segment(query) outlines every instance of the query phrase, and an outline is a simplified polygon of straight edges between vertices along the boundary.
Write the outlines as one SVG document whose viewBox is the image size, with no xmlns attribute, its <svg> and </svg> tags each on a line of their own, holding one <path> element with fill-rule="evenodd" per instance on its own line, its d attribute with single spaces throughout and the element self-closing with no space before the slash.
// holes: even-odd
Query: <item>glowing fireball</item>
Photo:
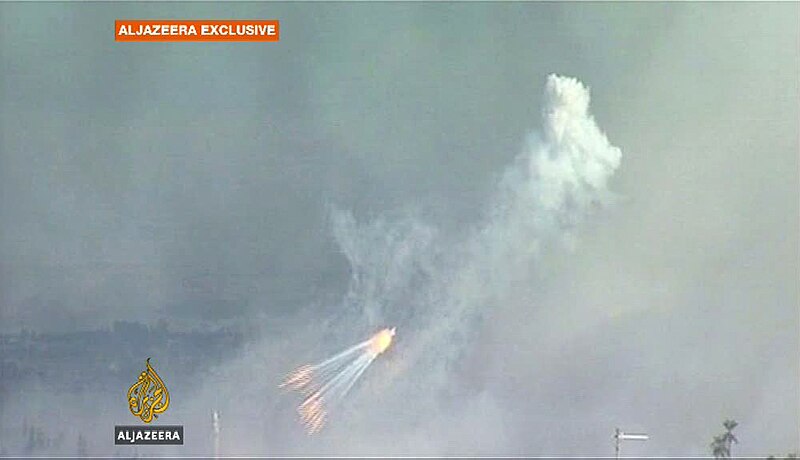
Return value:
<svg viewBox="0 0 800 460">
<path fill-rule="evenodd" d="M 376 355 L 383 353 L 391 344 L 397 328 L 387 328 L 380 331 L 373 336 L 370 340 L 370 350 Z"/>
</svg>

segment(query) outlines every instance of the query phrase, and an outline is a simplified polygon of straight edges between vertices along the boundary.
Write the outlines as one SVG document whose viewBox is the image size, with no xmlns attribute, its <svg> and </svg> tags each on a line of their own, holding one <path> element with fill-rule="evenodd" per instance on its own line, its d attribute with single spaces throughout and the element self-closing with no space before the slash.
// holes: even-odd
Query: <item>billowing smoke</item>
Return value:
<svg viewBox="0 0 800 460">
<path fill-rule="evenodd" d="M 352 279 L 347 302 L 356 306 L 373 327 L 385 324 L 400 326 L 399 336 L 407 339 L 405 360 L 408 367 L 428 358 L 432 369 L 442 368 L 434 364 L 456 356 L 481 314 L 490 314 L 491 306 L 503 303 L 514 285 L 531 282 L 538 254 L 550 247 L 573 242 L 572 230 L 592 213 L 609 201 L 608 181 L 620 164 L 621 150 L 610 143 L 589 112 L 590 91 L 575 78 L 550 75 L 546 81 L 542 130 L 529 136 L 525 150 L 503 174 L 494 197 L 488 201 L 482 222 L 456 235 L 447 234 L 411 216 L 390 222 L 384 219 L 360 226 L 349 212 L 334 211 L 335 236 L 352 267 Z"/>
<path fill-rule="evenodd" d="M 506 185 L 513 191 L 512 201 L 517 208 L 511 212 L 532 221 L 531 235 L 542 237 L 567 231 L 590 212 L 594 206 L 605 201 L 608 196 L 607 181 L 620 164 L 621 153 L 618 148 L 610 144 L 606 136 L 599 128 L 589 112 L 589 93 L 586 87 L 576 79 L 551 75 L 546 82 L 543 139 L 532 134 L 527 152 L 522 156 L 523 170 L 511 169 Z"/>
<path fill-rule="evenodd" d="M 574 242 L 573 232 L 579 224 L 609 201 L 608 181 L 620 164 L 621 150 L 611 145 L 589 112 L 589 90 L 575 78 L 552 75 L 546 79 L 542 130 L 530 135 L 524 150 L 500 177 L 494 194 L 485 204 L 482 220 L 470 228 L 445 232 L 408 211 L 402 217 L 385 216 L 367 224 L 359 224 L 350 212 L 332 211 L 335 237 L 351 265 L 352 275 L 350 287 L 344 305 L 346 321 L 370 329 L 387 326 L 398 326 L 398 345 L 390 374 L 394 377 L 380 397 L 380 404 L 402 412 L 404 402 L 413 399 L 423 407 L 440 406 L 448 393 L 460 401 L 457 373 L 460 361 L 484 318 L 491 318 L 492 310 L 510 301 L 519 302 L 518 296 L 531 296 L 529 318 L 535 318 L 535 293 L 525 289 L 536 278 L 538 257 L 544 250 L 568 250 Z M 437 411 L 415 409 L 409 417 L 429 421 Z"/>
<path fill-rule="evenodd" d="M 453 231 L 414 210 L 389 211 L 369 222 L 359 222 L 352 212 L 333 209 L 330 213 L 333 235 L 350 264 L 351 277 L 348 289 L 340 304 L 302 310 L 284 324 L 276 324 L 260 343 L 246 347 L 241 358 L 208 371 L 193 405 L 174 416 L 199 422 L 191 426 L 198 437 L 210 436 L 206 422 L 210 405 L 221 410 L 224 422 L 223 452 L 230 455 L 412 455 L 495 454 L 509 451 L 515 431 L 504 425 L 516 416 L 494 390 L 481 384 L 474 376 L 476 366 L 468 366 L 483 326 L 505 305 L 526 306 L 519 320 L 535 323 L 543 312 L 536 308 L 537 289 L 543 285 L 540 275 L 547 252 L 567 253 L 574 240 L 573 232 L 611 198 L 606 184 L 620 163 L 621 151 L 610 144 L 589 113 L 589 90 L 576 79 L 552 75 L 546 80 L 542 130 L 528 137 L 524 150 L 498 178 L 494 193 L 482 204 L 480 220 Z M 298 365 L 323 359 L 359 338 L 384 327 L 398 327 L 394 345 L 370 367 L 337 410 L 330 413 L 324 430 L 309 438 L 296 419 L 295 401 L 275 389 L 285 374 Z M 193 453 L 208 454 L 201 444 Z M 473 433 L 475 426 L 481 426 L 480 438 Z"/>
<path fill-rule="evenodd" d="M 737 419 L 735 456 L 781 456 L 798 449 L 799 402 L 798 320 L 798 104 L 798 48 L 797 4 L 600 5 L 513 3 L 355 5 L 271 5 L 267 13 L 299 27 L 280 47 L 235 46 L 221 56 L 204 46 L 156 47 L 164 59 L 96 39 L 106 18 L 136 14 L 128 5 L 78 11 L 60 3 L 46 6 L 71 19 L 59 24 L 39 6 L 3 3 L 5 21 L 0 46 L 14 72 L 4 72 L 2 168 L 0 326 L 6 336 L 0 385 L 0 455 L 71 455 L 80 451 L 81 432 L 91 455 L 209 455 L 213 450 L 211 410 L 220 412 L 224 455 L 613 455 L 612 429 L 648 432 L 651 441 L 624 446 L 623 455 L 705 455 L 724 418 Z M 309 438 L 296 418 L 297 399 L 276 390 L 284 375 L 304 363 L 318 362 L 383 328 L 397 326 L 393 346 L 372 363 L 319 433 Z M 110 443 L 110 425 L 133 423 L 124 394 L 150 355 L 175 401 L 158 423 L 186 425 L 186 446 L 135 450 Z M 253 3 L 181 10 L 187 15 L 261 15 Z M 554 68 L 575 73 L 593 85 L 592 96 L 576 79 L 545 75 Z M 598 125 L 625 151 L 625 162 L 603 134 Z M 625 196 L 624 206 L 613 206 L 612 190 Z"/>
</svg>

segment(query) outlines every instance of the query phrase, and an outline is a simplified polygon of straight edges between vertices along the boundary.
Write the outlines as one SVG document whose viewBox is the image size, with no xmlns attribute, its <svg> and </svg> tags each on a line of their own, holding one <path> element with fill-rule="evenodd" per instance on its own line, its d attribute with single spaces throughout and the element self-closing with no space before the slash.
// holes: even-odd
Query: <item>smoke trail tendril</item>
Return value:
<svg viewBox="0 0 800 460">
<path fill-rule="evenodd" d="M 611 201 L 608 182 L 619 166 L 622 151 L 610 143 L 589 112 L 589 90 L 575 78 L 550 75 L 545 84 L 541 130 L 530 135 L 524 150 L 504 172 L 478 223 L 450 233 L 413 218 L 391 221 L 385 216 L 367 224 L 358 223 L 349 212 L 333 212 L 334 236 L 351 265 L 352 278 L 343 306 L 371 322 L 399 324 L 407 333 L 401 359 L 395 361 L 392 373 L 415 377 L 396 382 L 394 403 L 400 411 L 409 397 L 420 402 L 419 407 L 437 407 L 437 391 L 451 387 L 451 365 L 468 346 L 474 326 L 497 305 L 528 303 L 534 296 L 527 287 L 535 275 L 534 266 L 545 248 L 574 243 L 574 232 L 591 214 Z M 325 424 L 330 406 L 341 400 L 376 356 L 367 340 L 318 365 L 302 367 L 286 378 L 285 387 L 302 391 L 307 398 L 298 410 L 309 432 L 316 432 Z"/>
<path fill-rule="evenodd" d="M 349 212 L 333 212 L 334 236 L 351 264 L 353 276 L 345 302 L 360 307 L 362 316 L 380 322 L 391 321 L 408 330 L 402 366 L 418 368 L 426 377 L 425 389 L 447 386 L 447 362 L 455 359 L 468 342 L 470 326 L 486 312 L 488 306 L 521 301 L 521 289 L 533 279 L 535 262 L 546 247 L 574 246 L 574 233 L 588 217 L 612 201 L 613 195 L 608 189 L 608 182 L 620 165 L 622 154 L 619 148 L 611 144 L 589 111 L 590 95 L 588 88 L 575 78 L 550 75 L 545 82 L 541 129 L 530 134 L 523 152 L 506 168 L 479 222 L 457 233 L 448 233 L 417 219 L 407 218 L 392 222 L 383 217 L 369 223 L 358 223 Z"/>
</svg>

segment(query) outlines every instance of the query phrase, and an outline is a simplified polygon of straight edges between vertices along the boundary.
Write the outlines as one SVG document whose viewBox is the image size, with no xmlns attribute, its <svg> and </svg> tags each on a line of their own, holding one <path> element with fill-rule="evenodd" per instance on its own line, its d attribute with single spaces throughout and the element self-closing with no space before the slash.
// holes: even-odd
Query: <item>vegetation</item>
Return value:
<svg viewBox="0 0 800 460">
<path fill-rule="evenodd" d="M 715 458 L 731 458 L 731 450 L 732 444 L 738 443 L 738 440 L 733 433 L 733 429 L 739 424 L 734 420 L 726 420 L 722 423 L 726 431 L 722 434 L 714 437 L 712 442 L 710 445 L 712 453 Z"/>
</svg>

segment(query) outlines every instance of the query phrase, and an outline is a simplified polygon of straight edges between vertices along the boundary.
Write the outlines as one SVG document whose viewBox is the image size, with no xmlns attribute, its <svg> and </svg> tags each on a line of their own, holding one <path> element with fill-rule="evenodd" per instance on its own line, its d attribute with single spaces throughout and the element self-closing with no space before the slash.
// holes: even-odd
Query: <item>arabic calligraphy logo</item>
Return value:
<svg viewBox="0 0 800 460">
<path fill-rule="evenodd" d="M 146 370 L 139 375 L 137 381 L 129 388 L 127 396 L 130 410 L 133 415 L 139 418 L 145 423 L 149 423 L 168 408 L 170 400 L 168 391 L 164 383 L 150 364 L 150 357 L 146 361 Z"/>
</svg>

